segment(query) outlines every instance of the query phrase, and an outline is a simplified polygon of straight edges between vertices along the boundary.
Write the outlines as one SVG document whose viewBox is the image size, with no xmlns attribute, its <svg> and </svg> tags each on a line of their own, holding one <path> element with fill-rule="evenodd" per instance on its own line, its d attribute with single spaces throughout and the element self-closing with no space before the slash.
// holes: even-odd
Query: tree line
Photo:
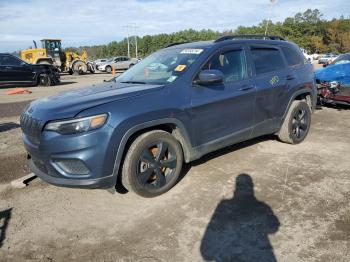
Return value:
<svg viewBox="0 0 350 262">
<path fill-rule="evenodd" d="M 313 10 L 309 9 L 304 12 L 295 14 L 294 17 L 288 17 L 282 22 L 274 22 L 266 20 L 254 26 L 240 26 L 235 29 L 222 32 L 214 31 L 209 29 L 199 31 L 191 29 L 181 31 L 169 34 L 147 35 L 140 37 L 133 36 L 129 38 L 131 45 L 131 56 L 135 57 L 135 38 L 137 38 L 138 52 L 138 57 L 144 57 L 155 51 L 160 49 L 171 43 L 211 40 L 215 39 L 223 35 L 232 34 L 264 34 L 267 25 L 268 27 L 268 34 L 281 36 L 288 40 L 296 43 L 310 53 L 324 53 L 328 52 L 339 53 L 343 53 L 350 52 L 350 17 L 346 18 L 342 17 L 329 20 L 323 19 L 323 14 L 317 9 Z M 91 46 L 87 46 L 76 48 L 66 48 L 68 50 L 81 52 L 84 48 L 88 53 L 90 59 L 111 57 L 121 55 L 127 56 L 127 38 L 120 41 L 114 41 L 105 45 Z"/>
</svg>

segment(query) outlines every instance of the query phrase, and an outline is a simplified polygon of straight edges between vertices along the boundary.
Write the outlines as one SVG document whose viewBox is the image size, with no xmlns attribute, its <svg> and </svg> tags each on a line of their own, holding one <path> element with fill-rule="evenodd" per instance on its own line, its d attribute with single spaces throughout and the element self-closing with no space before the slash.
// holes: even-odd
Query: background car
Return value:
<svg viewBox="0 0 350 262">
<path fill-rule="evenodd" d="M 318 64 L 328 64 L 330 63 L 338 57 L 338 56 L 334 54 L 333 54 L 330 53 L 326 54 L 320 57 L 318 61 Z"/>
<path fill-rule="evenodd" d="M 339 60 L 338 63 L 329 65 L 328 67 L 316 71 L 315 76 L 317 84 L 318 90 L 318 100 L 320 104 L 343 104 L 350 105 L 350 61 L 346 62 L 346 60 Z"/>
<path fill-rule="evenodd" d="M 29 64 L 17 57 L 10 54 L 4 53 L 0 53 L 0 86 L 33 86 L 37 85 L 48 86 L 54 85 L 60 82 L 60 78 L 58 69 L 52 65 L 42 64 Z"/>
<path fill-rule="evenodd" d="M 107 59 L 98 59 L 94 61 L 95 66 L 97 69 L 99 65 L 103 65 L 102 64 L 107 62 L 109 60 Z"/>
<path fill-rule="evenodd" d="M 110 73 L 112 70 L 113 65 L 115 69 L 118 70 L 126 70 L 128 69 L 137 63 L 138 63 L 138 59 L 134 58 L 130 58 L 125 56 L 119 56 L 111 59 L 104 63 L 101 64 L 96 68 L 100 71 L 104 71 L 108 73 Z"/>
</svg>

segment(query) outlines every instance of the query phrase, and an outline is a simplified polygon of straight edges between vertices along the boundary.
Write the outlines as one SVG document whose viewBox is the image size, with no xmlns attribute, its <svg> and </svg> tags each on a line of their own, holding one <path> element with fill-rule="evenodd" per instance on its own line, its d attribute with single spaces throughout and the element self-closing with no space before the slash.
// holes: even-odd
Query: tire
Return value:
<svg viewBox="0 0 350 262">
<path fill-rule="evenodd" d="M 134 66 L 134 64 L 130 64 L 129 67 L 129 69 Z"/>
<path fill-rule="evenodd" d="M 291 144 L 297 144 L 302 142 L 306 137 L 309 131 L 311 122 L 311 111 L 309 105 L 304 101 L 295 100 L 292 103 L 285 118 L 279 133 L 278 137 L 280 141 Z"/>
<path fill-rule="evenodd" d="M 38 85 L 41 86 L 51 86 L 53 83 L 50 77 L 46 74 L 40 74 L 38 78 Z"/>
<path fill-rule="evenodd" d="M 159 130 L 155 130 L 143 134 L 137 137 L 130 147 L 125 158 L 122 171 L 122 184 L 129 191 L 134 192 L 140 196 L 149 198 L 163 194 L 172 188 L 178 180 L 181 170 L 183 162 L 183 152 L 180 144 L 172 135 L 167 132 Z"/>
<path fill-rule="evenodd" d="M 105 69 L 107 73 L 111 73 L 112 71 L 112 70 L 111 66 L 106 66 Z"/>
<path fill-rule="evenodd" d="M 75 61 L 72 66 L 72 68 L 73 72 L 79 74 L 79 75 L 86 74 L 87 72 L 87 66 L 85 62 L 81 61 Z"/>
</svg>

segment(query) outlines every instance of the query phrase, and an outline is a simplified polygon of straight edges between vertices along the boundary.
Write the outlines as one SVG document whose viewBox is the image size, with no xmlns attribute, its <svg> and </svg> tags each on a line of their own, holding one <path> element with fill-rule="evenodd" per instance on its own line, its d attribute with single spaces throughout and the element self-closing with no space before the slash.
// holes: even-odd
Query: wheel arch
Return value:
<svg viewBox="0 0 350 262">
<path fill-rule="evenodd" d="M 172 134 L 180 143 L 184 154 L 184 158 L 185 162 L 190 162 L 192 153 L 191 146 L 188 134 L 184 126 L 178 119 L 170 118 L 163 119 L 155 120 L 136 125 L 132 127 L 126 132 L 122 138 L 118 148 L 115 160 L 113 171 L 113 175 L 118 179 L 121 169 L 122 171 L 121 165 L 129 147 L 136 138 L 140 135 L 146 132 L 154 130 L 162 130 Z"/>
<path fill-rule="evenodd" d="M 299 90 L 292 95 L 290 100 L 289 101 L 285 111 L 283 115 L 282 121 L 283 120 L 284 120 L 286 116 L 293 101 L 298 100 L 306 100 L 306 102 L 310 105 L 309 103 L 311 103 L 311 110 L 313 110 L 312 101 L 312 90 L 310 89 L 302 89 L 300 90 Z"/>
<path fill-rule="evenodd" d="M 53 62 L 52 58 L 38 58 L 35 63 L 36 64 L 40 64 L 40 62 L 45 61 L 49 62 L 52 66 Z"/>
</svg>

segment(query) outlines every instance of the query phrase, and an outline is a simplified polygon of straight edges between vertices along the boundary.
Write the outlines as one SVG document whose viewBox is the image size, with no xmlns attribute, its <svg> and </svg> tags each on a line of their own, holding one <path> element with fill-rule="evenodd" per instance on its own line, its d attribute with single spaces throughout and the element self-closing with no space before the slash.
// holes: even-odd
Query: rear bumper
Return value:
<svg viewBox="0 0 350 262">
<path fill-rule="evenodd" d="M 37 168 L 32 159 L 28 159 L 28 164 L 32 172 L 43 180 L 51 184 L 58 186 L 76 188 L 108 188 L 112 187 L 115 183 L 115 180 L 113 175 L 105 177 L 94 179 L 76 179 L 55 177 L 48 175 L 43 172 L 38 168 Z"/>
</svg>

